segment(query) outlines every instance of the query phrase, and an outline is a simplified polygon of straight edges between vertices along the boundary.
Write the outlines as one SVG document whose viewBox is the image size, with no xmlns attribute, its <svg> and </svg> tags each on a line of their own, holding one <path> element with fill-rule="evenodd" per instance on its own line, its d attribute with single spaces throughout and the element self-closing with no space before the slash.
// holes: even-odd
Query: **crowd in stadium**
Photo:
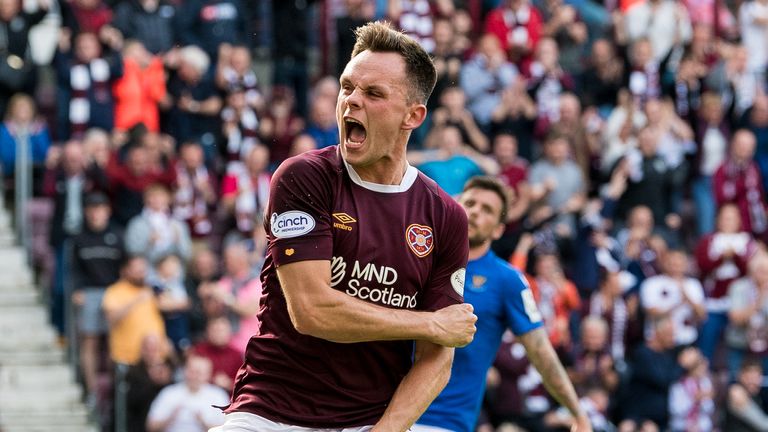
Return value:
<svg viewBox="0 0 768 432">
<path fill-rule="evenodd" d="M 114 364 L 126 365 L 128 431 L 206 430 L 222 418 L 198 407 L 225 405 L 250 335 L 258 330 L 260 275 L 266 244 L 263 221 L 271 173 L 287 157 L 337 143 L 338 76 L 352 51 L 354 28 L 373 19 L 386 19 L 419 41 L 432 56 L 439 75 L 426 123 L 410 138 L 408 160 L 454 196 L 469 178 L 483 174 L 502 178 L 513 197 L 505 234 L 492 248 L 527 276 L 551 339 L 598 431 L 768 431 L 768 405 L 762 373 L 768 365 L 768 211 L 765 192 L 768 182 L 768 1 L 664 0 L 298 0 L 266 2 L 231 0 L 38 0 L 22 9 L 20 0 L 0 0 L 0 160 L 8 197 L 12 192 L 17 148 L 29 147 L 35 167 L 35 197 L 28 210 L 34 224 L 32 245 L 42 283 L 49 292 L 52 320 L 62 335 L 77 341 L 86 401 L 109 431 L 113 426 Z M 539 376 L 510 332 L 490 372 L 480 431 L 565 430 L 571 419 L 545 392 Z M 74 308 L 77 334 L 67 334 L 66 309 Z"/>
</svg>

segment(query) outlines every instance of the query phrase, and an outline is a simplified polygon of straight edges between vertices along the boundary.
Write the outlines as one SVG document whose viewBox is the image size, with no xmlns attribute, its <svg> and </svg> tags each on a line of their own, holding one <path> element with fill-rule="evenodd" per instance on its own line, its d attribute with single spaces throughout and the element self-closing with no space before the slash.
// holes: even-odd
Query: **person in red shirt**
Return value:
<svg viewBox="0 0 768 432">
<path fill-rule="evenodd" d="M 531 4 L 530 0 L 504 0 L 498 7 L 489 12 L 485 24 L 485 31 L 494 34 L 499 40 L 504 50 L 508 53 L 509 59 L 517 64 L 522 70 L 526 70 L 533 59 L 533 53 L 543 32 L 543 20 L 541 14 L 537 8 Z"/>
<path fill-rule="evenodd" d="M 220 316 L 209 320 L 206 326 L 205 339 L 192 347 L 192 351 L 195 355 L 209 359 L 213 366 L 211 382 L 212 383 L 229 391 L 231 389 L 238 371 L 243 362 L 243 355 L 229 344 L 232 338 L 232 328 L 228 319 L 224 316 Z"/>
</svg>

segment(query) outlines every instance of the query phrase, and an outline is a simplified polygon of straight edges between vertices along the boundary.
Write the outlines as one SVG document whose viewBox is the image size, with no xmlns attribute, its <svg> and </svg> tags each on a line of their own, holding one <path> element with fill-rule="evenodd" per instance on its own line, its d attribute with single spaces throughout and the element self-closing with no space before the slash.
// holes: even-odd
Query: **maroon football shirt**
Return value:
<svg viewBox="0 0 768 432">
<path fill-rule="evenodd" d="M 269 241 L 266 260 L 261 276 L 264 288 L 259 316 L 261 323 L 260 334 L 252 337 L 247 348 L 245 363 L 238 373 L 232 403 L 226 412 L 245 411 L 285 424 L 322 428 L 372 425 L 381 417 L 395 390 L 411 366 L 414 346 L 413 341 L 395 341 L 343 344 L 299 334 L 292 325 L 276 272 L 277 266 L 304 260 L 327 260 L 331 262 L 333 288 L 356 298 L 390 308 L 434 311 L 462 301 L 463 274 L 468 252 L 467 223 L 464 211 L 431 180 L 410 166 L 400 185 L 381 185 L 364 182 L 341 158 L 337 145 L 295 157 L 284 162 L 273 176 L 265 226 Z"/>
</svg>

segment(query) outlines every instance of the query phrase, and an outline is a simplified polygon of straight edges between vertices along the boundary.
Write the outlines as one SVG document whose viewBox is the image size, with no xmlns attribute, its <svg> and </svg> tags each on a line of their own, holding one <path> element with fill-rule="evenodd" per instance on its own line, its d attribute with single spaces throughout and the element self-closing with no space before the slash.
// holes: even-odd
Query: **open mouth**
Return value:
<svg viewBox="0 0 768 432">
<path fill-rule="evenodd" d="M 358 147 L 362 145 L 366 139 L 368 133 L 362 123 L 350 117 L 346 117 L 344 120 L 345 133 L 347 144 L 353 147 Z"/>
</svg>

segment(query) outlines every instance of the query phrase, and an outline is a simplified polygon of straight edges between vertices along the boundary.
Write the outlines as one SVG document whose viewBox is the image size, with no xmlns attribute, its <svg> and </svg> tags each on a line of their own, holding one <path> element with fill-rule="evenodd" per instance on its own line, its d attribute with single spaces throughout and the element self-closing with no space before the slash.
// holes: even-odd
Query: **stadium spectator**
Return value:
<svg viewBox="0 0 768 432">
<path fill-rule="evenodd" d="M 768 36 L 768 3 L 758 0 L 752 0 L 741 4 L 738 11 L 741 28 L 741 39 L 747 54 L 747 68 L 751 72 L 764 76 L 766 68 L 768 64 L 768 54 L 767 56 L 764 49 L 764 41 Z"/>
<path fill-rule="evenodd" d="M 3 121 L 0 125 L 0 171 L 4 177 L 12 177 L 15 171 L 17 152 L 20 147 L 22 140 L 26 140 L 30 162 L 35 165 L 42 165 L 45 161 L 51 142 L 47 126 L 37 115 L 34 99 L 23 93 L 17 93 L 8 100 L 7 107 Z"/>
<path fill-rule="evenodd" d="M 441 100 L 444 90 L 459 83 L 464 53 L 457 45 L 457 39 L 456 30 L 454 24 L 456 20 L 456 14 L 452 20 L 445 18 L 435 18 L 433 22 L 435 47 L 432 53 L 433 61 L 435 65 L 437 74 L 437 79 L 434 91 L 427 105 L 430 110 L 435 109 Z"/>
<path fill-rule="evenodd" d="M 109 327 L 109 344 L 111 360 L 116 363 L 130 365 L 136 364 L 141 359 L 141 352 L 142 342 L 147 335 L 155 335 L 163 339 L 165 338 L 165 330 L 162 317 L 157 305 L 152 288 L 146 284 L 147 268 L 147 262 L 145 258 L 138 256 L 131 256 L 124 261 L 121 267 L 119 280 L 114 284 L 109 286 L 105 292 L 102 305 Z"/>
<path fill-rule="evenodd" d="M 268 110 L 259 123 L 259 139 L 270 149 L 270 166 L 274 170 L 282 161 L 286 159 L 293 141 L 305 128 L 305 120 L 296 112 L 294 95 L 292 89 L 285 87 L 273 87 L 271 101 L 267 104 Z"/>
<path fill-rule="evenodd" d="M 674 324 L 675 332 L 674 337 L 676 346 L 681 347 L 690 346 L 698 340 L 698 329 L 706 318 L 706 309 L 703 289 L 698 279 L 686 276 L 689 266 L 689 258 L 685 250 L 675 249 L 669 249 L 661 257 L 663 273 L 644 280 L 640 287 L 640 298 L 642 309 L 647 320 L 646 339 L 652 330 L 651 326 L 653 321 L 663 316 L 669 316 Z"/>
<path fill-rule="evenodd" d="M 225 159 L 228 172 L 242 168 L 241 160 L 246 159 L 252 148 L 260 144 L 258 135 L 259 121 L 259 116 L 256 110 L 247 104 L 247 93 L 242 89 L 233 89 L 228 94 L 221 115 L 223 137 L 226 141 Z"/>
<path fill-rule="evenodd" d="M 687 369 L 685 375 L 677 382 L 671 386 L 669 399 L 670 419 L 669 432 L 686 432 L 690 431 L 705 432 L 710 432 L 714 430 L 715 388 L 709 373 L 709 364 L 705 357 L 700 355 L 697 360 Z"/>
<path fill-rule="evenodd" d="M 190 299 L 191 307 L 189 312 L 191 337 L 193 341 L 197 341 L 203 336 L 205 331 L 207 318 L 203 306 L 199 288 L 205 284 L 212 283 L 220 278 L 219 265 L 219 260 L 215 253 L 209 248 L 202 248 L 193 252 L 185 279 L 185 284 L 188 295 Z"/>
<path fill-rule="evenodd" d="M 533 161 L 535 143 L 533 137 L 533 133 L 537 111 L 536 104 L 527 93 L 524 80 L 518 79 L 510 86 L 503 90 L 500 101 L 493 111 L 491 117 L 490 131 L 493 136 L 501 134 L 511 134 L 516 138 L 518 145 L 518 154 L 527 161 Z"/>
<path fill-rule="evenodd" d="M 605 113 L 609 112 L 617 103 L 617 96 L 623 84 L 624 70 L 625 65 L 616 54 L 616 48 L 609 39 L 598 39 L 593 42 L 590 55 L 587 61 L 587 65 L 582 75 L 578 87 L 579 96 L 586 106 L 594 106 L 598 108 L 603 116 L 607 117 Z"/>
<path fill-rule="evenodd" d="M 552 38 L 546 37 L 539 41 L 534 54 L 534 59 L 529 69 L 523 71 L 528 77 L 528 92 L 535 101 L 538 108 L 536 131 L 538 136 L 543 136 L 549 131 L 549 127 L 559 119 L 560 111 L 560 95 L 573 89 L 574 82 L 572 77 L 563 71 L 559 63 L 559 49 L 556 42 Z"/>
<path fill-rule="evenodd" d="M 587 316 L 581 321 L 580 330 L 580 343 L 577 344 L 567 365 L 568 373 L 579 395 L 585 395 L 588 389 L 595 387 L 601 388 L 610 394 L 615 391 L 619 383 L 619 375 L 614 367 L 614 360 L 610 350 L 609 327 L 607 322 L 598 316 Z"/>
<path fill-rule="evenodd" d="M 106 27 L 108 29 L 113 17 L 112 11 L 106 2 L 102 0 L 74 0 L 61 3 L 63 7 L 62 13 L 63 26 L 68 29 L 74 34 L 81 33 L 91 33 L 99 35 L 102 29 Z"/>
<path fill-rule="evenodd" d="M 723 162 L 727 156 L 727 148 L 730 137 L 729 123 L 726 119 L 721 97 L 711 92 L 706 92 L 701 97 L 701 108 L 694 127 L 696 134 L 697 150 L 693 170 L 695 178 L 691 186 L 692 193 L 696 207 L 697 219 L 697 234 L 702 236 L 711 232 L 715 229 L 715 221 L 717 210 L 712 185 L 712 177 L 717 169 Z"/>
<path fill-rule="evenodd" d="M 749 262 L 757 251 L 758 246 L 750 234 L 742 230 L 739 208 L 732 204 L 726 204 L 719 209 L 717 220 L 717 230 L 708 234 L 700 239 L 695 251 L 698 267 L 706 296 L 707 318 L 703 325 L 699 339 L 699 346 L 705 356 L 712 361 L 724 331 L 728 323 L 728 312 L 731 306 L 728 296 L 729 287 L 733 281 L 746 276 Z"/>
<path fill-rule="evenodd" d="M 141 42 L 134 40 L 127 40 L 122 50 L 123 68 L 123 76 L 115 82 L 112 90 L 115 98 L 115 114 L 114 125 L 117 130 L 127 131 L 139 123 L 143 124 L 150 132 L 158 132 L 160 128 L 160 120 L 159 105 L 166 96 L 165 74 L 162 59 L 156 56 L 152 56 Z"/>
<path fill-rule="evenodd" d="M 430 54 L 434 51 L 435 45 L 433 21 L 435 17 L 451 17 L 454 10 L 454 5 L 452 1 L 446 0 L 387 0 L 387 18 L 406 34 L 415 40 Z"/>
<path fill-rule="evenodd" d="M 84 152 L 89 165 L 94 163 L 102 170 L 106 170 L 110 157 L 111 147 L 112 145 L 110 136 L 104 130 L 96 128 L 92 128 L 87 130 L 82 140 Z M 108 191 L 106 188 L 104 192 Z"/>
<path fill-rule="evenodd" d="M 184 281 L 184 268 L 179 258 L 175 255 L 167 255 L 157 262 L 154 269 L 154 275 L 148 279 L 156 296 L 157 307 L 162 314 L 167 337 L 169 338 L 177 352 L 184 353 L 191 345 L 188 314 L 191 305 Z"/>
<path fill-rule="evenodd" d="M 603 178 L 610 175 L 611 171 L 617 167 L 617 163 L 622 160 L 629 154 L 637 150 L 638 144 L 637 132 L 641 130 L 646 124 L 647 120 L 642 110 L 634 103 L 628 90 L 624 89 L 618 91 L 615 107 L 610 112 L 603 125 L 602 132 L 602 146 L 600 154 L 600 168 Z"/>
<path fill-rule="evenodd" d="M 541 36 L 552 38 L 556 43 L 560 50 L 559 63 L 568 74 L 572 76 L 581 73 L 583 52 L 589 35 L 587 26 L 582 22 L 575 6 L 567 4 L 562 0 L 549 0 L 544 2 L 541 12 L 544 25 Z"/>
<path fill-rule="evenodd" d="M 573 93 L 563 92 L 557 98 L 558 112 L 556 120 L 553 121 L 548 129 L 548 133 L 558 134 L 566 138 L 571 147 L 569 152 L 570 156 L 577 164 L 581 170 L 586 189 L 592 193 L 597 185 L 592 182 L 598 181 L 597 174 L 593 172 L 600 155 L 599 140 L 598 134 L 602 125 L 602 121 L 594 108 L 583 111 L 579 100 Z"/>
<path fill-rule="evenodd" d="M 625 218 L 630 209 L 640 205 L 647 206 L 652 212 L 654 221 L 659 228 L 663 227 L 673 232 L 681 226 L 681 219 L 674 206 L 673 200 L 675 196 L 673 192 L 679 184 L 678 180 L 683 176 L 680 167 L 671 170 L 660 153 L 658 147 L 660 138 L 656 130 L 647 126 L 639 132 L 637 149 L 628 153 L 619 164 L 626 164 L 624 169 L 628 170 L 629 183 L 618 204 L 617 215 L 620 219 Z"/>
<path fill-rule="evenodd" d="M 745 127 L 752 131 L 755 135 L 757 143 L 754 159 L 760 169 L 761 175 L 763 179 L 763 187 L 765 191 L 768 184 L 768 97 L 762 96 L 758 96 L 755 100 L 753 105 L 745 116 Z"/>
<path fill-rule="evenodd" d="M 176 164 L 176 189 L 173 197 L 172 214 L 174 218 L 187 224 L 189 232 L 193 240 L 204 243 L 206 238 L 213 230 L 213 213 L 217 198 L 217 192 L 216 175 L 204 163 L 204 156 L 202 147 L 197 142 L 184 142 L 179 149 L 179 158 Z"/>
<path fill-rule="evenodd" d="M 117 223 L 124 227 L 128 224 L 131 219 L 142 212 L 143 204 L 143 195 L 149 186 L 156 183 L 170 187 L 175 182 L 176 172 L 173 168 L 173 164 L 169 163 L 165 166 L 158 166 L 150 162 L 150 152 L 147 147 L 141 144 L 128 145 L 125 154 L 125 159 L 121 162 L 119 152 L 115 151 L 111 155 L 106 169 L 112 198 L 114 202 L 121 203 L 114 208 L 114 218 Z"/>
<path fill-rule="evenodd" d="M 506 59 L 501 43 L 492 34 L 486 34 L 481 37 L 476 44 L 476 53 L 462 66 L 460 74 L 460 85 L 466 96 L 467 106 L 482 129 L 487 128 L 490 123 L 493 112 L 501 101 L 504 89 L 513 84 L 516 80 L 520 79 L 517 67 Z"/>
<path fill-rule="evenodd" d="M 257 225 L 257 221 L 265 210 L 269 196 L 270 175 L 268 170 L 270 151 L 266 146 L 258 145 L 249 150 L 244 159 L 244 167 L 241 163 L 228 170 L 222 181 L 219 209 L 226 221 L 225 225 L 227 231 L 234 228 L 238 232 L 245 236 L 249 236 L 256 229 L 262 228 Z"/>
<path fill-rule="evenodd" d="M 210 319 L 206 325 L 205 334 L 205 338 L 193 346 L 191 351 L 192 355 L 203 357 L 210 360 L 213 368 L 210 382 L 228 391 L 232 388 L 237 373 L 243 362 L 243 353 L 234 348 L 230 345 L 232 337 L 232 328 L 229 320 L 223 316 Z"/>
<path fill-rule="evenodd" d="M 336 122 L 336 114 L 335 99 L 331 99 L 326 97 L 316 97 L 310 103 L 310 111 L 308 121 L 304 133 L 312 136 L 317 144 L 317 148 L 322 148 L 337 144 L 339 140 L 339 131 Z"/>
<path fill-rule="evenodd" d="M 176 40 L 173 23 L 177 12 L 176 7 L 170 2 L 163 0 L 129 0 L 131 1 L 118 2 L 115 6 L 112 24 L 121 34 L 126 41 L 135 40 L 141 43 L 152 55 L 161 55 L 171 50 Z"/>
<path fill-rule="evenodd" d="M 566 352 L 574 346 L 569 325 L 571 314 L 579 309 L 581 305 L 579 294 L 574 284 L 564 276 L 559 257 L 554 254 L 545 252 L 537 254 L 534 266 L 535 270 L 533 279 L 529 279 L 530 285 L 542 316 L 552 345 L 560 352 Z"/>
<path fill-rule="evenodd" d="M 759 83 L 757 75 L 748 69 L 749 54 L 743 45 L 736 45 L 731 50 L 730 54 L 721 58 L 712 68 L 705 80 L 705 84 L 708 89 L 719 94 L 727 101 L 732 101 L 735 119 L 741 118 L 755 102 L 758 93 Z"/>
<path fill-rule="evenodd" d="M 669 425 L 669 388 L 689 369 L 699 360 L 701 354 L 694 348 L 686 348 L 676 355 L 673 349 L 675 345 L 675 325 L 671 317 L 661 317 L 650 322 L 646 341 L 635 349 L 631 358 L 632 372 L 629 386 L 632 398 L 621 402 L 622 420 L 618 430 L 623 432 L 661 430 Z"/>
<path fill-rule="evenodd" d="M 368 22 L 374 16 L 374 2 L 370 0 L 344 0 L 344 14 L 337 17 L 335 22 L 337 39 L 336 54 L 336 76 L 340 76 L 348 60 L 351 56 L 355 41 L 354 30 Z M 435 22 L 435 31 L 436 47 L 438 37 L 437 22 Z"/>
<path fill-rule="evenodd" d="M 566 136 L 552 134 L 547 137 L 544 144 L 543 157 L 531 165 L 528 178 L 531 192 L 531 202 L 533 207 L 541 207 L 549 213 L 558 217 L 552 222 L 559 238 L 573 238 L 576 233 L 576 214 L 582 209 L 586 202 L 587 186 L 580 167 L 571 159 L 570 144 Z"/>
<path fill-rule="evenodd" d="M 97 35 L 90 32 L 82 32 L 74 35 L 71 42 L 67 33 L 60 35 L 58 51 L 54 59 L 58 84 L 58 108 L 57 123 L 59 131 L 58 135 L 59 139 L 80 138 L 89 127 L 96 127 L 111 131 L 114 125 L 115 99 L 112 92 L 112 85 L 123 75 L 123 62 L 119 53 L 104 52 Z"/>
<path fill-rule="evenodd" d="M 206 160 L 210 162 L 219 151 L 216 147 L 220 133 L 220 112 L 223 102 L 215 86 L 211 70 L 211 57 L 198 46 L 190 45 L 180 49 L 171 56 L 166 56 L 166 65 L 174 70 L 167 82 L 167 96 L 160 107 L 167 111 L 167 130 L 178 142 L 197 141 L 205 148 Z M 228 0 L 222 0 L 221 7 L 223 11 L 232 6 Z M 210 6 L 214 12 L 219 10 L 214 6 Z M 185 7 L 185 13 L 191 12 Z"/>
<path fill-rule="evenodd" d="M 219 50 L 219 56 L 215 72 L 215 81 L 217 86 L 229 95 L 233 92 L 244 92 L 246 106 L 260 112 L 264 106 L 264 100 L 256 74 L 252 69 L 252 58 L 248 47 L 244 45 L 234 45 L 222 44 Z"/>
<path fill-rule="evenodd" d="M 768 230 L 768 217 L 766 213 L 765 196 L 761 174 L 757 165 L 753 160 L 756 144 L 755 134 L 747 130 L 741 129 L 734 133 L 730 144 L 729 155 L 725 161 L 718 167 L 713 176 L 713 186 L 715 198 L 718 207 L 722 206 L 727 203 L 734 203 L 739 209 L 741 214 L 742 226 L 745 231 L 750 232 L 758 239 L 763 240 Z"/>
<path fill-rule="evenodd" d="M 482 154 L 463 142 L 460 130 L 457 126 L 445 126 L 432 131 L 437 136 L 433 139 L 439 147 L 431 150 L 415 151 L 408 152 L 409 163 L 415 166 L 426 175 L 436 181 L 439 186 L 449 194 L 455 196 L 459 194 L 467 180 L 473 176 L 485 174 L 490 175 L 496 175 L 499 170 L 498 164 L 494 159 Z"/>
<path fill-rule="evenodd" d="M 258 275 L 250 264 L 248 251 L 242 242 L 233 242 L 226 247 L 223 253 L 224 263 L 224 275 L 218 282 L 199 285 L 198 292 L 203 303 L 203 308 L 209 318 L 224 316 L 230 321 L 234 334 L 230 342 L 231 346 L 243 354 L 251 336 L 259 333 L 259 320 L 257 316 L 262 290 L 262 285 Z"/>
<path fill-rule="evenodd" d="M 431 118 L 432 122 L 430 134 L 427 139 L 426 148 L 434 148 L 438 146 L 434 141 L 434 137 L 439 135 L 440 130 L 444 127 L 449 125 L 458 128 L 461 133 L 462 141 L 468 144 L 475 150 L 481 153 L 488 153 L 490 149 L 489 141 L 486 135 L 483 133 L 474 119 L 471 112 L 466 107 L 466 98 L 463 90 L 455 85 L 444 89 L 440 97 L 440 105 L 434 111 Z"/>
<path fill-rule="evenodd" d="M 164 257 L 170 254 L 178 255 L 184 263 L 190 258 L 192 250 L 191 239 L 187 225 L 171 216 L 170 209 L 171 198 L 168 189 L 162 185 L 156 184 L 148 187 L 144 193 L 144 208 L 141 213 L 130 220 L 126 229 L 126 251 L 132 255 L 139 255 L 147 259 L 148 263 L 153 267 Z M 154 270 L 150 268 L 150 275 L 154 275 Z"/>
<path fill-rule="evenodd" d="M 494 35 L 501 45 L 502 50 L 507 53 L 509 59 L 516 64 L 523 70 L 527 70 L 529 64 L 532 60 L 533 54 L 542 35 L 544 23 L 540 11 L 528 0 L 502 0 L 499 5 L 487 14 L 485 24 L 485 31 Z"/>
<path fill-rule="evenodd" d="M 98 390 L 98 374 L 102 344 L 101 340 L 108 330 L 106 319 L 101 307 L 106 288 L 118 280 L 120 266 L 124 257 L 123 232 L 109 223 L 111 212 L 109 198 L 102 192 L 93 192 L 85 196 L 83 203 L 84 223 L 83 230 L 72 239 L 71 257 L 72 267 L 71 283 L 74 288 L 72 295 L 72 303 L 78 307 L 78 332 L 80 336 L 80 363 L 87 394 L 86 400 L 90 407 L 94 407 Z"/>
<path fill-rule="evenodd" d="M 155 334 L 149 334 L 141 340 L 141 357 L 138 363 L 129 367 L 125 377 L 125 382 L 128 388 L 126 395 L 126 429 L 132 432 L 146 432 L 146 420 L 151 404 L 161 389 L 173 383 L 176 366 L 169 344 L 163 336 Z"/>
<path fill-rule="evenodd" d="M 608 326 L 607 347 L 614 363 L 625 365 L 626 351 L 629 338 L 630 327 L 637 324 L 638 318 L 638 296 L 624 296 L 624 280 L 626 276 L 615 268 L 604 267 L 601 271 L 601 277 L 599 289 L 594 292 L 587 303 L 586 316 L 602 318 Z"/>
<path fill-rule="evenodd" d="M 648 38 L 641 38 L 629 44 L 629 53 L 628 57 L 629 65 L 625 69 L 625 81 L 624 85 L 631 92 L 633 102 L 640 108 L 647 100 L 660 98 L 662 89 L 661 84 L 662 76 L 664 73 L 666 62 L 661 63 L 653 58 L 653 48 Z"/>
<path fill-rule="evenodd" d="M 102 170 L 95 164 L 87 165 L 82 143 L 78 141 L 69 141 L 62 145 L 50 148 L 46 160 L 46 171 L 43 181 L 43 193 L 53 201 L 53 210 L 49 242 L 55 255 L 56 263 L 56 270 L 54 274 L 51 298 L 52 321 L 62 335 L 64 332 L 65 318 L 64 307 L 68 300 L 64 298 L 64 285 L 67 272 L 65 253 L 65 242 L 81 231 L 83 224 L 83 199 L 87 193 L 105 189 L 106 179 Z"/>
<path fill-rule="evenodd" d="M 725 410 L 726 414 L 723 426 L 724 430 L 736 432 L 760 432 L 768 430 L 768 413 L 766 413 L 764 400 L 761 394 L 761 386 L 763 379 L 763 369 L 759 362 L 748 361 L 743 363 L 739 370 L 737 381 L 730 385 L 728 389 Z"/>
<path fill-rule="evenodd" d="M 309 30 L 311 26 L 309 5 L 317 0 L 310 0 L 306 2 L 272 2 L 272 19 L 273 55 L 271 59 L 274 67 L 272 78 L 273 87 L 290 89 L 292 101 L 291 105 L 302 118 L 306 117 L 308 109 L 307 102 L 309 90 L 309 49 L 311 37 Z M 275 99 L 274 92 L 272 96 Z"/>
<path fill-rule="evenodd" d="M 216 60 L 221 44 L 243 44 L 249 41 L 245 14 L 246 10 L 240 0 L 191 0 L 185 2 L 183 6 L 177 9 L 174 32 L 177 40 L 182 46 L 195 46 L 203 49 L 209 57 Z"/>
<path fill-rule="evenodd" d="M 317 144 L 312 137 L 306 134 L 298 134 L 294 139 L 291 144 L 289 152 L 288 157 L 296 156 L 311 150 L 315 150 L 317 148 Z"/>
<path fill-rule="evenodd" d="M 35 83 L 35 69 L 33 65 L 30 49 L 29 35 L 30 29 L 44 19 L 50 6 L 50 0 L 37 1 L 38 10 L 30 13 L 22 9 L 22 3 L 18 1 L 4 0 L 0 5 L 0 32 L 4 35 L 0 47 L 0 61 L 6 63 L 9 67 L 2 69 L 6 72 L 0 73 L 0 116 L 4 117 L 7 104 L 13 95 L 19 91 L 32 95 Z"/>
<path fill-rule="evenodd" d="M 638 286 L 644 279 L 659 274 L 661 270 L 660 256 L 668 249 L 667 243 L 654 227 L 654 219 L 653 214 L 649 208 L 641 205 L 634 208 L 630 211 L 626 226 L 617 233 L 617 239 L 622 247 L 623 253 L 623 263 L 632 274 L 637 277 Z"/>
<path fill-rule="evenodd" d="M 731 379 L 737 378 L 741 366 L 744 362 L 746 357 L 751 356 L 761 359 L 763 368 L 768 366 L 768 311 L 768 257 L 764 252 L 760 252 L 749 261 L 749 276 L 733 281 L 728 290 L 728 298 L 730 305 L 725 341 L 728 349 L 727 364 Z"/>
<path fill-rule="evenodd" d="M 675 44 L 688 42 L 692 35 L 692 28 L 688 12 L 683 4 L 668 0 L 649 0 L 638 3 L 629 9 L 625 15 L 626 32 L 630 42 L 634 42 L 647 37 L 651 45 L 654 60 L 659 62 L 669 54 Z"/>
</svg>

